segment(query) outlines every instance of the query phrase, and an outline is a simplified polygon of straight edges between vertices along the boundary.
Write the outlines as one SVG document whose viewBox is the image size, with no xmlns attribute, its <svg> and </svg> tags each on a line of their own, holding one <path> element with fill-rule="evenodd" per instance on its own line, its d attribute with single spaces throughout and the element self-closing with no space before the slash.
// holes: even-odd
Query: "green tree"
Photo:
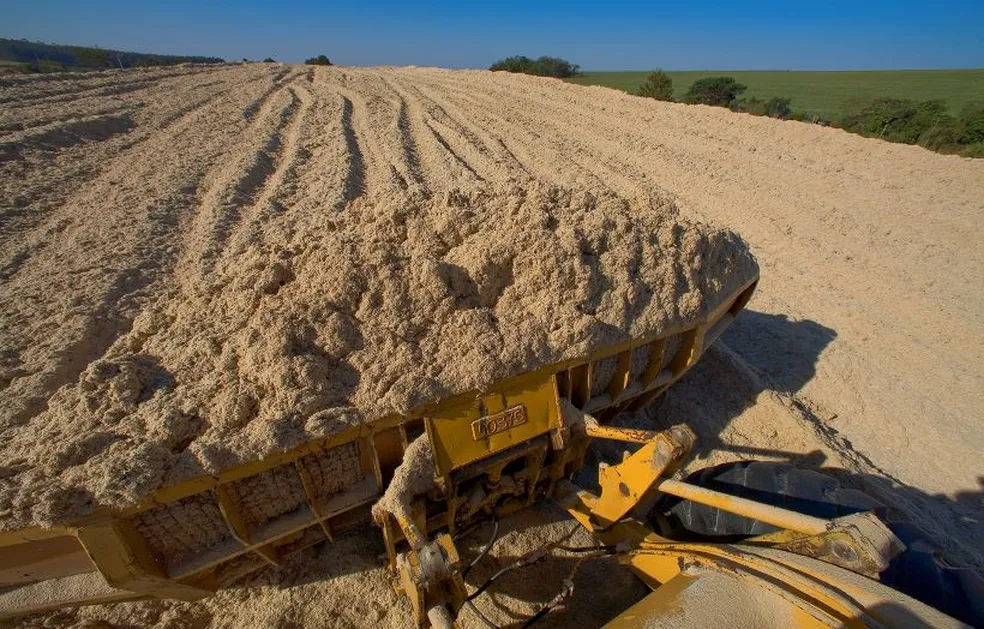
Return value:
<svg viewBox="0 0 984 629">
<path fill-rule="evenodd" d="M 560 58 L 545 56 L 541 56 L 534 62 L 533 71 L 534 75 L 558 78 L 567 78 L 575 76 L 579 73 L 579 66 Z"/>
<path fill-rule="evenodd" d="M 498 61 L 490 66 L 490 71 L 501 71 L 559 78 L 566 78 L 579 75 L 579 66 L 559 58 L 544 56 L 534 59 L 524 56 L 513 56 Z"/>
<path fill-rule="evenodd" d="M 268 57 L 263 60 L 264 63 L 275 63 L 275 61 L 273 58 L 269 57 Z"/>
<path fill-rule="evenodd" d="M 640 87 L 638 91 L 638 96 L 647 97 L 662 101 L 673 101 L 673 89 L 672 80 L 662 69 L 657 69 L 648 75 L 647 79 Z"/>
<path fill-rule="evenodd" d="M 332 64 L 327 56 L 322 54 L 317 57 L 310 58 L 305 61 L 305 64 L 312 65 L 321 65 L 328 66 L 332 65 Z"/>
<path fill-rule="evenodd" d="M 948 117 L 950 122 L 945 121 L 945 120 L 926 129 L 920 133 L 915 143 L 924 147 L 936 150 L 957 144 L 959 139 L 952 117 Z"/>
<path fill-rule="evenodd" d="M 709 77 L 697 80 L 690 87 L 685 97 L 685 101 L 689 103 L 710 105 L 714 106 L 729 107 L 736 103 L 739 95 L 748 88 L 744 85 L 736 82 L 733 77 Z"/>
<path fill-rule="evenodd" d="M 511 56 L 493 63 L 489 69 L 492 71 L 503 71 L 507 72 L 532 74 L 534 62 L 531 58 L 524 56 Z"/>
<path fill-rule="evenodd" d="M 954 131 L 956 121 L 948 112 L 948 104 L 942 100 L 932 100 L 918 103 L 915 114 L 906 127 L 906 136 L 902 141 L 914 143 L 933 148 L 952 143 L 956 138 Z"/>
</svg>

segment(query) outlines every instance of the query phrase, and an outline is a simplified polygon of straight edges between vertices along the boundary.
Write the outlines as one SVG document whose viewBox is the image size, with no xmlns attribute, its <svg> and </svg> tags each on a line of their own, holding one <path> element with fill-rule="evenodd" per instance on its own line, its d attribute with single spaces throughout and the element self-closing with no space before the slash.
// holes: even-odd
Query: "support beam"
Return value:
<svg viewBox="0 0 984 629">
<path fill-rule="evenodd" d="M 698 486 L 671 479 L 664 479 L 655 486 L 661 492 L 702 504 L 720 508 L 725 511 L 760 521 L 771 525 L 809 535 L 817 535 L 825 532 L 833 525 L 831 521 L 806 515 Z"/>
</svg>

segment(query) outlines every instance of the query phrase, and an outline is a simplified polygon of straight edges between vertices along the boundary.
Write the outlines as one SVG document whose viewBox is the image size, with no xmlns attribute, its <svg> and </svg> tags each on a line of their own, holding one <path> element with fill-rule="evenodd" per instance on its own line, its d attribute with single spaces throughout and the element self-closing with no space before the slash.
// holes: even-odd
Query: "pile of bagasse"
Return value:
<svg viewBox="0 0 984 629">
<path fill-rule="evenodd" d="M 52 395 L 45 411 L 9 431 L 1 452 L 5 475 L 0 503 L 4 528 L 69 521 L 99 506 L 123 507 L 162 486 L 259 458 L 352 425 L 412 409 L 457 393 L 480 389 L 497 380 L 631 338 L 648 335 L 702 316 L 757 273 L 756 262 L 738 235 L 682 220 L 669 199 L 655 195 L 629 201 L 607 190 L 574 190 L 535 183 L 521 186 L 483 184 L 435 195 L 363 196 L 288 247 L 261 237 L 192 286 L 166 293 L 146 306 L 104 356 L 88 365 L 79 378 Z"/>
</svg>

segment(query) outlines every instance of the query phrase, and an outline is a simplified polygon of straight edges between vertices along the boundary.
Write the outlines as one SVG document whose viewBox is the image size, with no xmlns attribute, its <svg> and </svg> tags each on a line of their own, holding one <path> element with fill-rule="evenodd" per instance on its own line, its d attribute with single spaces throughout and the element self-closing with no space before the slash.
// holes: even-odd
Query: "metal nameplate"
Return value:
<svg viewBox="0 0 984 629">
<path fill-rule="evenodd" d="M 474 440 L 478 441 L 508 430 L 514 427 L 527 423 L 528 419 L 524 405 L 520 405 L 505 410 L 501 412 L 481 418 L 472 422 L 471 427 Z"/>
</svg>

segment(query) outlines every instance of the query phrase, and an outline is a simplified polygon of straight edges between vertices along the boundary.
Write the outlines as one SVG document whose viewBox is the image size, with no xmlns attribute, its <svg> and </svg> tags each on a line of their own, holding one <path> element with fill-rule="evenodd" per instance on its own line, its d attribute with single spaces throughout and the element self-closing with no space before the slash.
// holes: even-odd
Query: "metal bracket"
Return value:
<svg viewBox="0 0 984 629">
<path fill-rule="evenodd" d="M 697 438 L 688 426 L 680 425 L 659 433 L 653 432 L 600 426 L 590 418 L 585 423 L 586 432 L 589 437 L 618 440 L 633 443 L 643 443 L 642 447 L 615 465 L 601 465 L 599 472 L 600 495 L 592 510 L 595 521 L 603 528 L 613 525 L 655 494 L 658 479 L 676 472 Z"/>
</svg>

